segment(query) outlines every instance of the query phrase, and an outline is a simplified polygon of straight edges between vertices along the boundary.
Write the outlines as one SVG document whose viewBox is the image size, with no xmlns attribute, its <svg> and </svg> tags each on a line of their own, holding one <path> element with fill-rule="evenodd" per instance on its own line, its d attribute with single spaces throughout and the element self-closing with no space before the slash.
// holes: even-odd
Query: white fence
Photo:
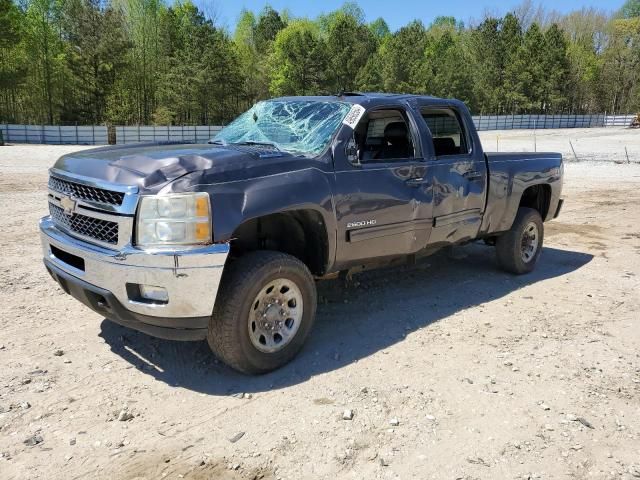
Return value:
<svg viewBox="0 0 640 480">
<path fill-rule="evenodd" d="M 622 126 L 629 126 L 636 119 L 637 115 L 621 115 L 611 116 L 605 116 L 605 122 L 604 127 Z"/>
<path fill-rule="evenodd" d="M 174 141 L 184 142 L 205 143 L 223 128 L 219 126 L 115 126 L 116 144 L 122 144 L 144 142 L 151 142 Z"/>
<path fill-rule="evenodd" d="M 0 129 L 4 141 L 8 143 L 67 144 L 105 145 L 110 143 L 123 144 L 146 142 L 159 142 L 168 141 L 205 143 L 214 136 L 223 127 L 217 126 L 58 126 L 1 124 Z M 513 115 L 491 116 L 474 116 L 473 119 L 478 131 L 525 129 L 556 129 L 569 128 L 620 127 L 629 126 L 635 117 L 634 115 L 604 115 Z"/>
<path fill-rule="evenodd" d="M 473 119 L 478 131 L 501 130 L 526 129 L 549 129 L 582 128 L 629 126 L 635 118 L 635 115 L 608 115 L 601 114 L 597 115 L 513 115 L 491 116 L 474 116 Z"/>
<path fill-rule="evenodd" d="M 5 142 L 16 143 L 57 144 L 82 144 L 101 145 L 108 144 L 108 130 L 106 126 L 63 126 L 29 125 L 4 124 L 0 126 L 0 131 Z"/>
</svg>

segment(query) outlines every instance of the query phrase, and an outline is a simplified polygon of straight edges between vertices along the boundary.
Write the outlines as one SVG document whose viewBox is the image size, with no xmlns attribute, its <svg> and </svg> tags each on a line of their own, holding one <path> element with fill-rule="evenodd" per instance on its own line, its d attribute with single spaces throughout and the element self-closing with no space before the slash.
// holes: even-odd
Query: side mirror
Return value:
<svg viewBox="0 0 640 480">
<path fill-rule="evenodd" d="M 356 139 L 354 134 L 348 141 L 345 148 L 345 153 L 348 161 L 353 165 L 359 167 L 361 166 L 361 156 Z"/>
</svg>

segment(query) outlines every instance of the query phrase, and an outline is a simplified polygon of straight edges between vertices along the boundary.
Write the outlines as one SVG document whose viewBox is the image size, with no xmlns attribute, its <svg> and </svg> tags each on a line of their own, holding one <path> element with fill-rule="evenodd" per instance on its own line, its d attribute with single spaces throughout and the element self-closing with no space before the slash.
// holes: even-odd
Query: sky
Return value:
<svg viewBox="0 0 640 480">
<path fill-rule="evenodd" d="M 427 26 L 436 16 L 453 16 L 467 23 L 472 19 L 481 19 L 486 11 L 502 15 L 521 3 L 521 0 L 447 0 L 443 1 L 409 0 L 361 0 L 357 2 L 363 9 L 368 22 L 382 16 L 394 31 L 414 19 L 421 19 Z M 242 8 L 257 12 L 261 11 L 267 3 L 277 10 L 287 9 L 296 17 L 308 17 L 313 18 L 320 14 L 339 8 L 345 2 L 341 0 L 324 0 L 320 1 L 300 0 L 193 0 L 207 15 L 215 18 L 218 25 L 224 26 L 233 31 Z M 594 7 L 610 11 L 619 9 L 625 0 L 544 0 L 539 3 L 549 10 L 555 10 L 564 13 L 584 7 Z"/>
</svg>

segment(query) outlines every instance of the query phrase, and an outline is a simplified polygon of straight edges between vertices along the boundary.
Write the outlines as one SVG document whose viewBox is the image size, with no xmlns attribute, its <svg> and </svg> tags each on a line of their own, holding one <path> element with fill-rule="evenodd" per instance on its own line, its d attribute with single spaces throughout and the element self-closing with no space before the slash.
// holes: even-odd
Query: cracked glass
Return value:
<svg viewBox="0 0 640 480">
<path fill-rule="evenodd" d="M 261 145 L 298 155 L 317 155 L 325 149 L 349 112 L 352 105 L 346 102 L 307 100 L 270 100 L 257 103 L 249 110 L 241 115 L 217 134 L 210 142 L 225 145 L 232 144 Z"/>
</svg>

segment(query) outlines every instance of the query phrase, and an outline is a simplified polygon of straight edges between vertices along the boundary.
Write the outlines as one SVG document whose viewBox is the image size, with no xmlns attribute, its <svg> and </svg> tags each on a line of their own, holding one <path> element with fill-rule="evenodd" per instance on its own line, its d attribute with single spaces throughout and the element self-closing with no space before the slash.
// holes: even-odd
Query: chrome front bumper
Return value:
<svg viewBox="0 0 640 480">
<path fill-rule="evenodd" d="M 74 296 L 112 320 L 136 328 L 129 320 L 134 319 L 142 323 L 165 328 L 204 328 L 206 319 L 211 316 L 225 263 L 229 252 L 229 244 L 220 244 L 184 251 L 146 251 L 127 246 L 118 251 L 107 249 L 80 241 L 59 230 L 49 216 L 40 220 L 41 237 L 45 264 L 54 277 L 61 283 L 59 277 L 64 277 L 77 288 L 99 292 L 106 291 L 120 305 L 110 311 L 103 311 L 78 296 Z M 132 295 L 132 285 L 148 285 L 165 288 L 168 294 L 168 302 L 164 304 L 146 302 Z M 54 254 L 52 246 L 65 254 L 82 259 L 84 267 L 76 268 Z M 186 318 L 191 320 L 185 324 Z"/>
</svg>

